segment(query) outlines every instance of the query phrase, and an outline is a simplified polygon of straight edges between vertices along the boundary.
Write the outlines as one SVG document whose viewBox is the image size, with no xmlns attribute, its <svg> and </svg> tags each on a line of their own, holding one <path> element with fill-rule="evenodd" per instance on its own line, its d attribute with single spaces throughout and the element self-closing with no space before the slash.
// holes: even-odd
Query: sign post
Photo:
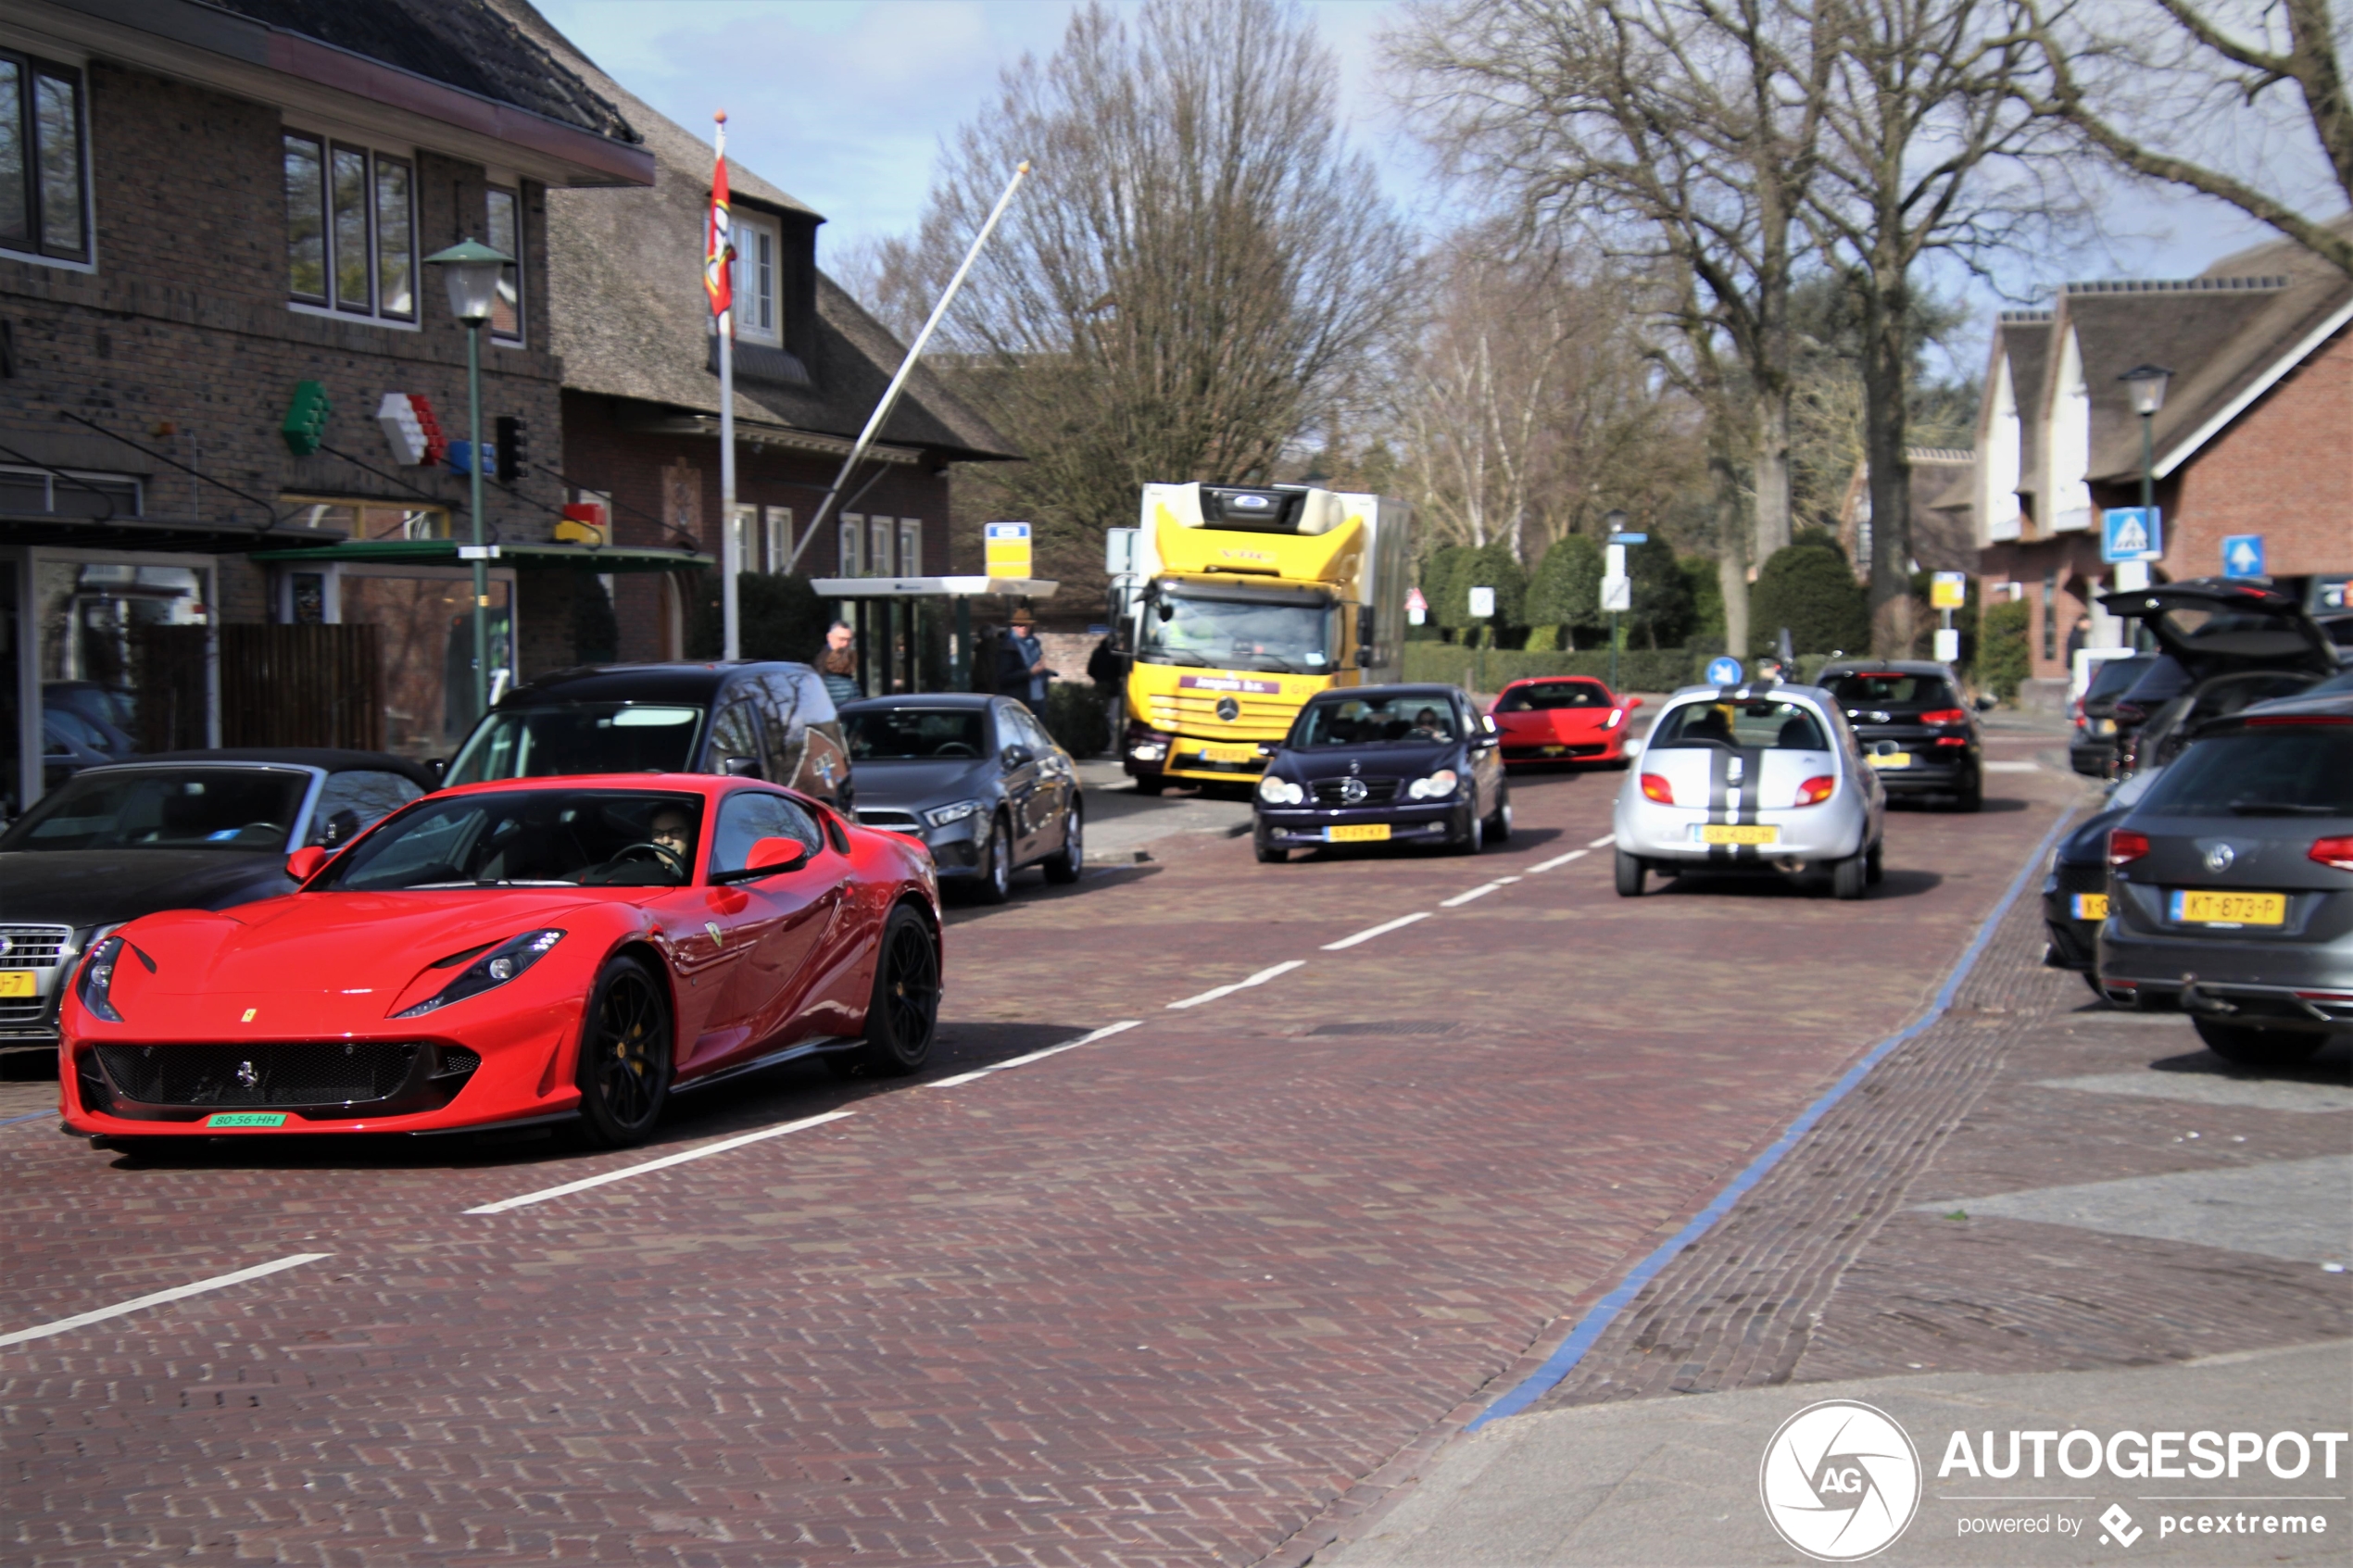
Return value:
<svg viewBox="0 0 2353 1568">
<path fill-rule="evenodd" d="M 1409 624 L 1415 626 L 1426 624 L 1428 607 L 1428 600 L 1418 586 L 1410 588 L 1404 601 L 1404 606 Z"/>
<path fill-rule="evenodd" d="M 1032 526 L 1026 521 L 996 521 L 984 524 L 985 558 L 984 574 L 990 578 L 1032 578 Z"/>
<path fill-rule="evenodd" d="M 1468 615 L 1475 620 L 1491 621 L 1495 612 L 1495 589 L 1491 585 L 1476 585 L 1469 588 L 1467 594 Z M 1483 637 L 1475 645 L 1473 685 L 1476 689 L 1483 684 L 1483 653 L 1487 638 Z"/>
<path fill-rule="evenodd" d="M 1940 571 L 1932 574 L 1930 603 L 1941 613 L 1942 623 L 1934 637 L 1933 656 L 1939 661 L 1950 666 L 1959 659 L 1959 634 L 1953 623 L 1954 611 L 1966 607 L 1968 575 L 1961 571 Z"/>
<path fill-rule="evenodd" d="M 1630 581 L 1627 568 L 1627 546 L 1647 542 L 1647 534 L 1613 533 L 1605 544 L 1605 571 L 1600 590 L 1601 608 L 1611 617 L 1610 667 L 1608 684 L 1613 693 L 1617 692 L 1622 630 L 1618 617 L 1630 609 Z"/>
</svg>

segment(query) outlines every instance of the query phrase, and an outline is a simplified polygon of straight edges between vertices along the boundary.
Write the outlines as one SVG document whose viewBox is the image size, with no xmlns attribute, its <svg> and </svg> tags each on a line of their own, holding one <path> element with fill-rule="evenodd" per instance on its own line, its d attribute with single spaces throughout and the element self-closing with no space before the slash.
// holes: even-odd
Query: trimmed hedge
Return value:
<svg viewBox="0 0 2353 1568">
<path fill-rule="evenodd" d="M 1118 694 L 1118 687 L 1104 688 L 1090 682 L 1057 680 L 1048 683 L 1046 706 L 1040 719 L 1051 738 L 1076 759 L 1089 759 L 1106 754 L 1109 739 L 1108 709 Z"/>
<path fill-rule="evenodd" d="M 1405 646 L 1402 679 L 1408 682 L 1447 683 L 1491 692 L 1515 680 L 1540 676 L 1581 675 L 1607 679 L 1611 656 L 1606 648 L 1578 651 L 1478 651 L 1454 645 L 1410 644 Z M 1623 650 L 1619 661 L 1619 690 L 1666 692 L 1697 683 L 1708 657 L 1684 648 Z"/>
<path fill-rule="evenodd" d="M 2003 701 L 2015 701 L 2022 681 L 2032 673 L 2031 644 L 2032 606 L 2029 600 L 2001 600 L 1985 606 L 1980 617 L 1975 675 L 1983 687 Z"/>
</svg>

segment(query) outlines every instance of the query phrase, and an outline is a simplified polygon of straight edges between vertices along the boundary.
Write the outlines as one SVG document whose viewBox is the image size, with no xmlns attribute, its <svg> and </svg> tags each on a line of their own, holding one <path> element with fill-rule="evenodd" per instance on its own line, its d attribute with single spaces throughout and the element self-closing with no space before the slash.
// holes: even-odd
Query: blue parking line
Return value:
<svg viewBox="0 0 2353 1568">
<path fill-rule="evenodd" d="M 54 1110 L 43 1110 L 0 1121 L 0 1129 L 31 1121 L 56 1117 L 58 1113 Z"/>
<path fill-rule="evenodd" d="M 1983 954 L 1999 925 L 2032 877 L 2042 870 L 2056 841 L 2074 813 L 2070 807 L 2050 828 L 1965 950 L 1926 1011 L 1902 1030 L 1880 1041 L 1787 1127 L 1781 1135 L 1671 1238 L 1647 1257 L 1615 1288 L 1599 1301 L 1545 1362 L 1466 1424 L 1473 1432 L 1491 1421 L 1520 1412 L 1555 1386 L 1579 1361 L 1616 1318 L 1664 1268 L 1671 1259 L 1702 1237 L 1889 1053 L 1926 1030 L 1948 1010 L 1958 989 Z"/>
</svg>

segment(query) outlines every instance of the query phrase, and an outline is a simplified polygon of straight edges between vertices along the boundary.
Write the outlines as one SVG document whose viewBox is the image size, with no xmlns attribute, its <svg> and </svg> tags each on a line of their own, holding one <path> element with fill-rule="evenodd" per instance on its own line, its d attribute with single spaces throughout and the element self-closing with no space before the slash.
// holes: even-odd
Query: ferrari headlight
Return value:
<svg viewBox="0 0 2353 1568">
<path fill-rule="evenodd" d="M 986 809 L 986 802 L 967 799 L 927 810 L 924 813 L 925 821 L 934 828 L 944 827 L 971 817 Z"/>
<path fill-rule="evenodd" d="M 436 995 L 392 1016 L 404 1019 L 424 1015 L 455 1002 L 499 986 L 522 974 L 548 952 L 566 934 L 560 929 L 548 928 L 524 933 L 500 944 L 473 961 Z"/>
<path fill-rule="evenodd" d="M 109 1022 L 122 1022 L 121 1016 L 110 1002 L 110 988 L 116 964 L 120 960 L 125 945 L 119 936 L 107 936 L 94 947 L 81 972 L 77 984 L 80 1001 L 94 1016 Z"/>
<path fill-rule="evenodd" d="M 1256 793 L 1262 801 L 1274 805 L 1297 805 L 1304 803 L 1307 795 L 1302 786 L 1295 783 L 1269 774 L 1262 779 Z"/>
<path fill-rule="evenodd" d="M 1408 797 L 1415 799 L 1442 799 L 1453 795 L 1460 782 L 1456 772 L 1450 769 L 1441 769 L 1428 776 L 1415 781 L 1407 788 Z"/>
</svg>

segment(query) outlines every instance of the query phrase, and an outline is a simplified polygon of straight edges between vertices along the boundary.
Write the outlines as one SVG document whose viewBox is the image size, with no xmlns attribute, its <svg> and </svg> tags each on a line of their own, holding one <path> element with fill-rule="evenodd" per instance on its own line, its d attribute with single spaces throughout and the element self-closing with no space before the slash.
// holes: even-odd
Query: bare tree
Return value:
<svg viewBox="0 0 2353 1568">
<path fill-rule="evenodd" d="M 2327 0 L 2148 0 L 2120 11 L 2071 0 L 2028 0 L 2029 22 L 2041 57 L 2038 77 L 2020 84 L 2036 107 L 2062 117 L 2089 144 L 2133 174 L 2181 186 L 2237 207 L 2353 275 L 2353 232 L 2313 207 L 2353 206 L 2353 111 L 2342 62 L 2353 23 Z"/>
<path fill-rule="evenodd" d="M 1406 302 L 1413 247 L 1365 160 L 1347 151 L 1335 111 L 1337 68 L 1296 6 L 1273 0 L 1151 0 L 1130 25 L 1098 1 L 1078 11 L 1051 59 L 1026 58 L 1004 73 L 1000 100 L 962 131 L 943 157 L 918 235 L 884 250 L 866 269 L 887 319 L 894 298 L 927 297 L 955 263 L 1014 162 L 1027 157 L 1036 169 L 1018 208 L 981 259 L 949 325 L 941 370 L 1013 439 L 1029 461 L 987 476 L 1050 533 L 1091 535 L 1130 520 L 1142 482 L 1265 476 L 1390 332 Z"/>
<path fill-rule="evenodd" d="M 1821 89 L 1827 66 L 1811 7 L 1795 0 L 1425 0 L 1391 44 L 1392 60 L 1410 74 L 1412 100 L 1432 119 L 1434 141 L 1534 223 L 1577 229 L 1619 257 L 1693 282 L 1692 307 L 1728 340 L 1748 398 L 1710 397 L 1720 417 L 1753 419 L 1745 458 L 1755 483 L 1755 549 L 1758 558 L 1787 543 L 1790 534 L 1788 300 L 1806 236 L 1797 224 L 1814 173 Z M 1746 588 L 1735 531 L 1718 540 L 1735 567 L 1727 576 L 1728 604 Z"/>
</svg>

